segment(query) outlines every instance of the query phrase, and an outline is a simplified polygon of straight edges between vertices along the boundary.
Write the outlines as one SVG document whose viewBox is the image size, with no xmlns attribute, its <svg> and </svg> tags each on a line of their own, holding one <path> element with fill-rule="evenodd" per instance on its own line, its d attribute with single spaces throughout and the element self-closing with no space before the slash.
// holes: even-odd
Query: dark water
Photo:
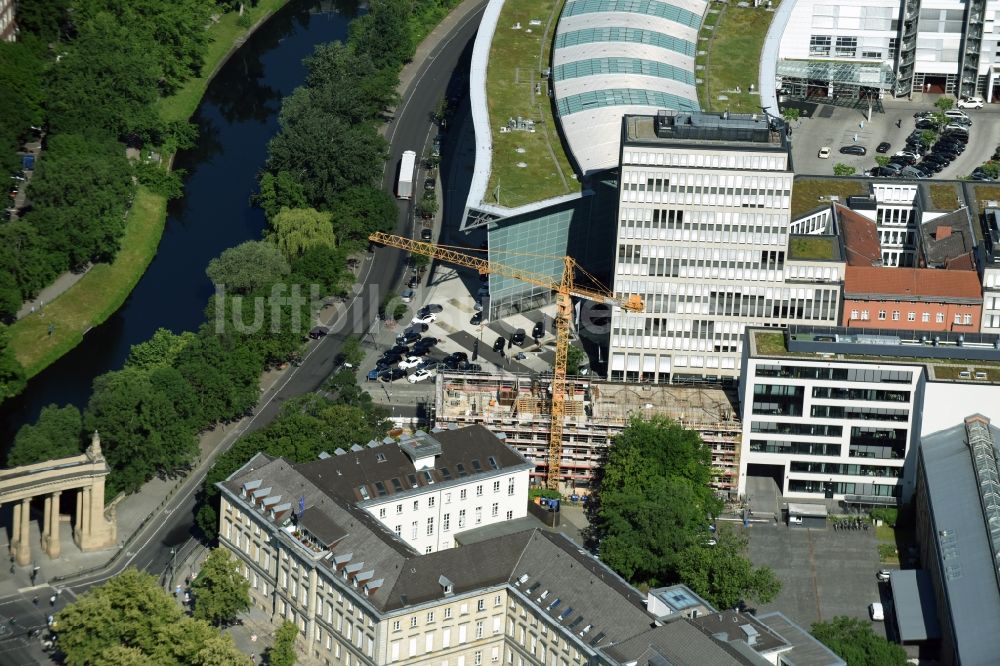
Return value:
<svg viewBox="0 0 1000 666">
<path fill-rule="evenodd" d="M 94 378 L 110 370 L 121 369 L 131 346 L 146 340 L 160 327 L 175 331 L 194 330 L 204 321 L 203 311 L 213 287 L 204 272 L 208 262 L 227 248 L 258 237 L 265 223 L 262 211 L 248 205 L 258 173 L 265 163 L 267 142 L 276 132 L 281 99 L 304 81 L 305 71 L 302 61 L 318 44 L 346 38 L 348 22 L 357 9 L 350 1 L 340 3 L 294 0 L 258 29 L 213 79 L 193 119 L 200 128 L 199 146 L 176 155 L 175 168 L 186 169 L 185 197 L 170 204 L 165 230 L 155 259 L 122 308 L 105 323 L 86 334 L 84 342 L 31 381 L 24 393 L 0 406 L 0 447 L 5 451 L 20 425 L 35 421 L 41 408 L 51 403 L 86 406 Z"/>
</svg>

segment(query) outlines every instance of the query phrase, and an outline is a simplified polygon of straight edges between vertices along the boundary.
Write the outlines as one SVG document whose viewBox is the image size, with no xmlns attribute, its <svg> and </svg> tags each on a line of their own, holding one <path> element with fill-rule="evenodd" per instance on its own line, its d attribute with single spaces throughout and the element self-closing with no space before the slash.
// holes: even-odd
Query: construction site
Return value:
<svg viewBox="0 0 1000 666">
<path fill-rule="evenodd" d="M 594 473 L 613 437 L 624 429 L 632 417 L 665 416 L 699 433 L 712 452 L 712 463 L 715 469 L 713 486 L 724 498 L 735 493 L 739 464 L 741 432 L 735 392 L 713 387 L 618 383 L 581 377 L 567 377 L 562 455 L 559 473 L 561 491 L 565 494 L 588 495 Z M 549 378 L 507 374 L 499 375 L 442 372 L 436 378 L 434 423 L 438 427 L 461 426 L 478 423 L 494 431 L 535 465 L 531 483 L 545 484 L 551 423 Z"/>
</svg>

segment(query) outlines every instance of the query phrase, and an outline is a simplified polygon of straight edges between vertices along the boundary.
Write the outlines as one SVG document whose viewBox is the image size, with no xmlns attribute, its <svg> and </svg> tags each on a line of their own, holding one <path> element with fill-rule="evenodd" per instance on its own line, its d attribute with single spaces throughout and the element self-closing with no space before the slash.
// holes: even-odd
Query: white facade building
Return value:
<svg viewBox="0 0 1000 666">
<path fill-rule="evenodd" d="M 673 114 L 662 112 L 657 116 L 625 116 L 622 146 L 618 220 L 618 242 L 614 282 L 616 294 L 641 294 L 645 303 L 644 313 L 613 312 L 609 359 L 611 380 L 667 382 L 680 375 L 716 379 L 739 376 L 743 330 L 747 324 L 776 326 L 798 322 L 827 325 L 837 321 L 841 270 L 817 261 L 814 270 L 796 264 L 797 281 L 789 282 L 787 259 L 792 181 L 787 143 L 781 126 L 772 126 L 764 116 L 707 114 Z"/>
</svg>

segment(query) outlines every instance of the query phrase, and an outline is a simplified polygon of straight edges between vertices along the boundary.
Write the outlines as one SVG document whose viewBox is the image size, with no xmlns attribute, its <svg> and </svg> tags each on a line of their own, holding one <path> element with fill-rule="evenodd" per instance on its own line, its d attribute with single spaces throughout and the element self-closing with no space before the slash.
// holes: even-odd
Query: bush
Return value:
<svg viewBox="0 0 1000 666">
<path fill-rule="evenodd" d="M 895 508 L 876 508 L 871 511 L 870 515 L 873 520 L 880 520 L 885 524 L 891 527 L 895 527 L 897 522 L 899 511 Z"/>
</svg>

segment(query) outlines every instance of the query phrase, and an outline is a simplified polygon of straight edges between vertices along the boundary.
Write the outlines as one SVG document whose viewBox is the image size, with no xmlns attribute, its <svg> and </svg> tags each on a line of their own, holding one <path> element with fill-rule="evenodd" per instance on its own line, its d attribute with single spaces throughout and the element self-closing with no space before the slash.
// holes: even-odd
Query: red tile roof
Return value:
<svg viewBox="0 0 1000 666">
<path fill-rule="evenodd" d="M 835 204 L 835 208 L 843 238 L 847 263 L 852 266 L 870 266 L 874 264 L 881 264 L 882 259 L 880 242 L 875 222 L 840 204 Z"/>
<path fill-rule="evenodd" d="M 981 300 L 982 293 L 978 275 L 975 271 L 911 268 L 895 268 L 848 265 L 845 270 L 844 294 L 845 298 L 872 297 L 897 297 L 903 300 L 912 300 L 942 298 L 953 298 Z"/>
</svg>

